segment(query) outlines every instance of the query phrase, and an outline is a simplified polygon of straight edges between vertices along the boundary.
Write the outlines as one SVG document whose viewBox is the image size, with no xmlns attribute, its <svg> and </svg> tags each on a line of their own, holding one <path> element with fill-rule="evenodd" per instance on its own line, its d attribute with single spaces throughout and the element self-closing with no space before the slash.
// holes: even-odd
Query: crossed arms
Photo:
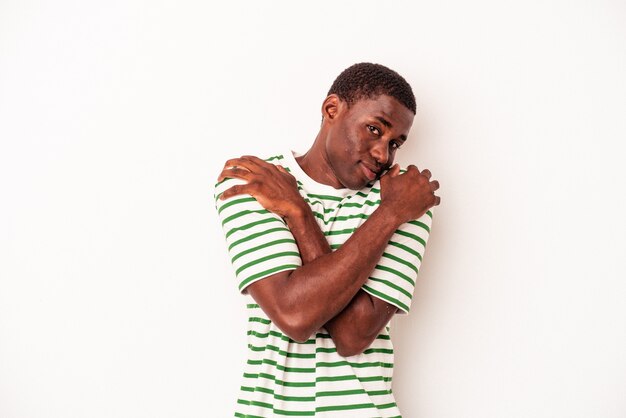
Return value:
<svg viewBox="0 0 626 418">
<path fill-rule="evenodd" d="M 247 290 L 268 316 L 283 332 L 295 341 L 305 341 L 320 327 L 325 327 L 336 345 L 338 353 L 343 356 L 359 354 L 368 347 L 397 310 L 395 306 L 360 290 L 379 260 L 391 237 L 401 224 L 420 217 L 440 200 L 433 194 L 439 183 L 430 180 L 430 172 L 409 165 L 406 173 L 400 174 L 397 165 L 381 178 L 381 204 L 338 250 L 332 251 L 311 210 L 298 191 L 295 179 L 284 169 L 254 157 L 243 157 L 227 161 L 219 179 L 236 178 L 246 182 L 223 191 L 220 200 L 243 194 L 251 195 L 266 209 L 283 218 L 296 242 L 303 265 L 296 269 L 277 273 L 248 285 Z"/>
</svg>

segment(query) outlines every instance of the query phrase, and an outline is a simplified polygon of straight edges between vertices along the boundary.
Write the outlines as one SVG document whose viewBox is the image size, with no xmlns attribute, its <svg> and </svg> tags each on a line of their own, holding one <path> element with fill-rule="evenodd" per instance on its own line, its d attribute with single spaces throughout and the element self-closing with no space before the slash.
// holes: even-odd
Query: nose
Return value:
<svg viewBox="0 0 626 418">
<path fill-rule="evenodd" d="M 372 156 L 381 167 L 387 164 L 389 160 L 389 152 L 387 144 L 385 141 L 380 140 L 375 143 L 372 147 L 370 152 Z"/>
</svg>

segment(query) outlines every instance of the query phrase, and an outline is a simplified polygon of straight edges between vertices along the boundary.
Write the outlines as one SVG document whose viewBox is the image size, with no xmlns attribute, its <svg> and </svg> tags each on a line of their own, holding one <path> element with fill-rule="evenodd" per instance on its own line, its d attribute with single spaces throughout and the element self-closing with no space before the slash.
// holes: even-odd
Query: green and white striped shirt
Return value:
<svg viewBox="0 0 626 418">
<path fill-rule="evenodd" d="M 248 359 L 237 404 L 236 417 L 306 416 L 325 417 L 396 417 L 401 416 L 391 389 L 393 366 L 393 348 L 387 325 L 368 348 L 361 354 L 349 357 L 340 357 L 328 332 L 322 327 L 304 343 L 295 342 L 281 332 L 246 292 L 248 315 Z M 236 179 L 227 179 L 217 185 L 215 191 L 216 205 L 225 234 L 229 252 L 236 274 L 239 290 L 243 292 L 248 285 L 278 272 L 296 269 L 302 264 L 295 240 L 282 218 L 266 210 L 251 196 L 241 195 L 222 201 L 216 198 L 225 190 L 243 181 Z M 266 160 L 284 166 L 297 179 L 300 193 L 311 208 L 320 227 L 334 250 L 340 247 L 380 204 L 379 180 L 361 190 L 337 189 L 315 182 L 300 168 L 291 152 Z M 363 290 L 398 307 L 401 314 L 409 311 L 416 278 L 430 230 L 432 215 L 430 211 L 419 219 L 404 224 L 394 233 L 378 263 L 363 286 Z"/>
</svg>

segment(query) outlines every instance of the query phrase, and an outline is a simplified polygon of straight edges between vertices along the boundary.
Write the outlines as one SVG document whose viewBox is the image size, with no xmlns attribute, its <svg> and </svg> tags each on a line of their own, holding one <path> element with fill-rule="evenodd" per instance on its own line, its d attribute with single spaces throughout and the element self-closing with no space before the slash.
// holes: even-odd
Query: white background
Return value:
<svg viewBox="0 0 626 418">
<path fill-rule="evenodd" d="M 231 417 L 245 354 L 245 318 L 212 202 L 212 186 L 225 158 L 246 154 L 267 156 L 287 148 L 305 152 L 318 130 L 322 99 L 337 73 L 354 62 L 371 61 L 387 65 L 406 76 L 417 96 L 419 115 L 399 161 L 430 168 L 443 187 L 410 316 L 395 319 L 393 332 L 397 351 L 394 390 L 406 418 L 625 417 L 626 409 L 626 276 L 623 271 L 626 203 L 623 143 L 626 139 L 626 7 L 622 1 L 460 1 L 426 2 L 320 1 L 308 3 L 256 1 L 227 3 L 164 1 L 1 1 L 0 6 L 0 414 L 1 418 L 76 417 Z"/>
</svg>

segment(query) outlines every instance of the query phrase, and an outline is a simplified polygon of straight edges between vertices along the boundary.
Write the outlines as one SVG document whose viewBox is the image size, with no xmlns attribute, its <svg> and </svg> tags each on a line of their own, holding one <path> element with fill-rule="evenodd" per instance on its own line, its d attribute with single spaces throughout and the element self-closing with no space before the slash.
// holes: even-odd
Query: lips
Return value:
<svg viewBox="0 0 626 418">
<path fill-rule="evenodd" d="M 375 180 L 378 175 L 379 174 L 367 165 L 363 163 L 361 163 L 361 168 L 366 178 L 370 181 Z"/>
</svg>

